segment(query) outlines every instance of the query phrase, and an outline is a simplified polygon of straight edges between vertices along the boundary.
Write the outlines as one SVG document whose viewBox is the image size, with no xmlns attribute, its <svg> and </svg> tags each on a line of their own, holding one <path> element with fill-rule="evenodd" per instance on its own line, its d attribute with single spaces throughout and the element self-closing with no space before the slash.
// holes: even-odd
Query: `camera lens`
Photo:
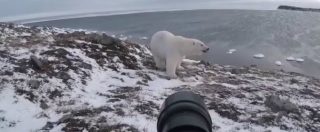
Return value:
<svg viewBox="0 0 320 132">
<path fill-rule="evenodd" d="M 202 98 L 200 96 L 188 91 L 184 91 L 182 92 L 178 92 L 172 95 L 171 95 L 166 99 L 161 108 L 159 118 L 158 116 L 157 128 L 158 132 L 212 132 L 212 123 L 211 118 L 205 105 Z"/>
</svg>

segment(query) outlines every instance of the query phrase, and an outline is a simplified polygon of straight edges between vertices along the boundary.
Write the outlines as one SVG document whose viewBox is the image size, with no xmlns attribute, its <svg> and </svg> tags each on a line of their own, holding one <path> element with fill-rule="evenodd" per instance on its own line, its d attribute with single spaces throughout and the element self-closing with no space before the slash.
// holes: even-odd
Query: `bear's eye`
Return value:
<svg viewBox="0 0 320 132">
<path fill-rule="evenodd" d="M 195 42 L 193 42 L 193 45 L 195 45 Z"/>
</svg>

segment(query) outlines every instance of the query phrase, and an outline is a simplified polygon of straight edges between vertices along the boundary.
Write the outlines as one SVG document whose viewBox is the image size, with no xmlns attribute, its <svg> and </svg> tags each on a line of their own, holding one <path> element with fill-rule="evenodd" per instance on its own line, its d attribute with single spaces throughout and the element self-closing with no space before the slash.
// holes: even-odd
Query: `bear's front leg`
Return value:
<svg viewBox="0 0 320 132">
<path fill-rule="evenodd" d="M 183 60 L 184 58 L 185 60 L 185 56 L 182 57 L 178 60 L 176 69 L 179 70 L 177 69 L 182 69 L 181 64 Z"/>
<path fill-rule="evenodd" d="M 173 56 L 168 56 L 166 59 L 166 71 L 168 76 L 172 79 L 178 78 L 177 77 L 176 73 L 176 69 L 178 62 L 178 61 L 182 58 L 177 55 L 171 55 Z"/>
<path fill-rule="evenodd" d="M 160 70 L 165 70 L 166 67 L 165 62 L 164 60 L 159 57 L 155 55 L 153 55 L 154 60 L 156 64 L 156 67 Z"/>
</svg>

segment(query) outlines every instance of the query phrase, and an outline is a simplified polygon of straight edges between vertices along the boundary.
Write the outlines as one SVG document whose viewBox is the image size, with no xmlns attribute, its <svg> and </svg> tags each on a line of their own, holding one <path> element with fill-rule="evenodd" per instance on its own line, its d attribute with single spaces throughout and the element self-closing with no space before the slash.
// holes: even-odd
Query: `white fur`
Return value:
<svg viewBox="0 0 320 132">
<path fill-rule="evenodd" d="M 176 70 L 180 65 L 185 56 L 198 56 L 204 54 L 202 53 L 209 50 L 209 49 L 204 43 L 199 40 L 190 38 L 186 38 L 181 36 L 176 36 L 173 34 L 167 31 L 161 31 L 157 32 L 152 36 L 150 45 L 150 49 L 153 55 L 157 68 L 162 69 L 162 70 L 166 69 L 166 72 L 170 78 L 177 78 L 176 71 Z"/>
</svg>

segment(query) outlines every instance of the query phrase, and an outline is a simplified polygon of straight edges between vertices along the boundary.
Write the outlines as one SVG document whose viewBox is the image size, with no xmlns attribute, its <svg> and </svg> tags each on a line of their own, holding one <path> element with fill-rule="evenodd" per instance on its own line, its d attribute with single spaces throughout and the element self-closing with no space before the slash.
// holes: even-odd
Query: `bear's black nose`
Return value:
<svg viewBox="0 0 320 132">
<path fill-rule="evenodd" d="M 206 48 L 208 49 L 203 50 L 204 53 L 208 52 L 210 48 Z"/>
</svg>

